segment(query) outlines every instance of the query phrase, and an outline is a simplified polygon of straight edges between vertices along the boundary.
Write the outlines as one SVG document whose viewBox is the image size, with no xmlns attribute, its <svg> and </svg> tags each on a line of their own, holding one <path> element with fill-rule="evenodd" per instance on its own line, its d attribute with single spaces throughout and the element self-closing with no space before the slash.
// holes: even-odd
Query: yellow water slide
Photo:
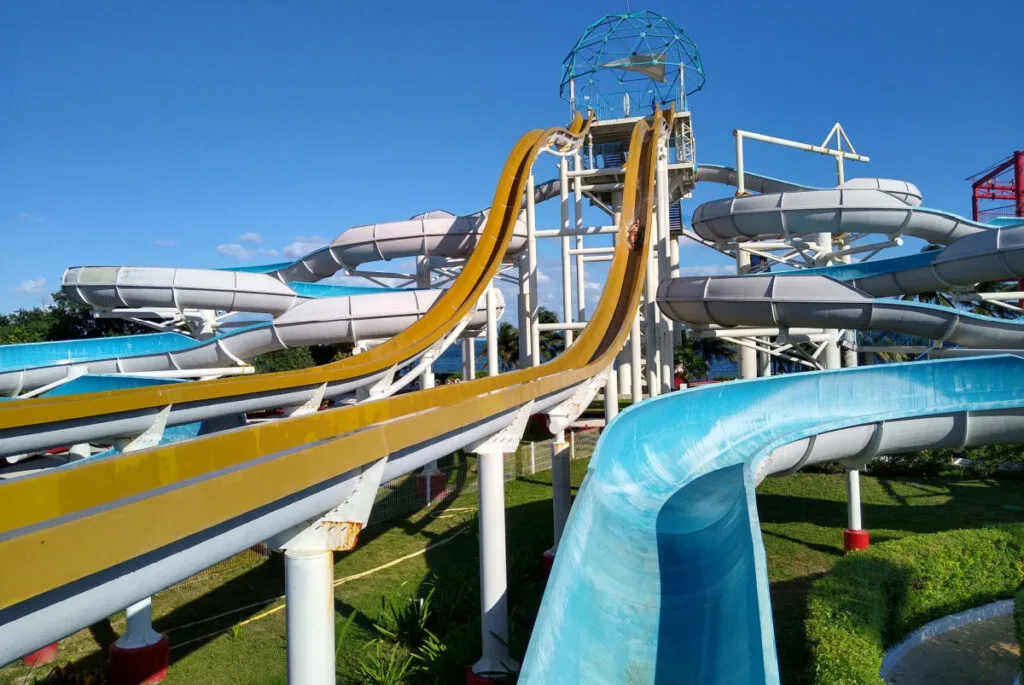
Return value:
<svg viewBox="0 0 1024 685">
<path fill-rule="evenodd" d="M 651 241 L 650 232 L 658 141 L 669 130 L 672 114 L 657 112 L 652 122 L 638 121 L 632 131 L 615 252 L 604 291 L 591 320 L 574 344 L 561 356 L 542 366 L 219 433 L 189 441 L 55 469 L 0 485 L 0 613 L 82 579 L 170 547 L 193 535 L 232 523 L 248 513 L 295 496 L 416 445 L 429 443 L 495 416 L 513 412 L 534 400 L 563 393 L 606 371 L 622 345 L 637 312 Z M 105 415 L 143 411 L 174 404 L 319 383 L 342 375 L 365 376 L 408 360 L 438 341 L 475 307 L 496 274 L 513 230 L 534 160 L 543 147 L 580 139 L 588 124 L 578 117 L 570 129 L 533 130 L 520 139 L 506 161 L 482 238 L 457 280 L 423 319 L 371 352 L 315 369 L 280 374 L 96 394 L 92 396 L 5 403 L 0 409 L 0 428 L 41 425 L 60 420 L 88 421 Z"/>
</svg>

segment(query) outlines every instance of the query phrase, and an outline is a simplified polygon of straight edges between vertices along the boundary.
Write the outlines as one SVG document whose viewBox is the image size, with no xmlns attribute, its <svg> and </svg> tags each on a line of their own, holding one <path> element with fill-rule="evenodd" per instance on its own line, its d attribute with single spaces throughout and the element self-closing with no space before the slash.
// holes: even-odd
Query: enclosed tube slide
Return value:
<svg viewBox="0 0 1024 685">
<path fill-rule="evenodd" d="M 706 240 L 723 242 L 776 236 L 785 237 L 826 232 L 830 233 L 863 232 L 890 234 L 900 233 L 938 244 L 947 244 L 967 235 L 992 230 L 991 226 L 975 222 L 949 213 L 920 206 L 921 196 L 916 187 L 904 181 L 866 178 L 851 180 L 833 189 L 796 190 L 722 199 L 701 204 L 693 215 L 693 230 Z"/>
<path fill-rule="evenodd" d="M 441 296 L 443 291 L 427 290 L 397 290 L 380 293 L 304 300 L 272 321 L 256 324 L 205 340 L 197 340 L 178 333 L 165 333 L 53 343 L 37 343 L 5 346 L 0 364 L 0 394 L 17 394 L 65 379 L 85 374 L 129 373 L 134 374 L 177 369 L 199 369 L 231 366 L 258 355 L 280 349 L 341 342 L 356 342 L 392 337 L 423 317 Z M 486 303 L 479 303 L 467 327 L 477 330 L 486 324 Z M 505 309 L 500 291 L 496 291 L 499 315 Z"/>
<path fill-rule="evenodd" d="M 978 283 L 1020 279 L 1024 278 L 1024 223 L 1017 225 L 989 229 L 966 236 L 941 249 L 896 258 L 843 265 L 779 272 L 779 275 L 796 278 L 820 275 L 849 283 L 865 293 L 877 297 L 920 293 L 946 289 L 970 287 Z"/>
<path fill-rule="evenodd" d="M 266 313 L 276 315 L 283 314 L 307 299 L 314 299 L 401 292 L 401 289 L 320 284 L 297 282 L 288 284 L 266 274 L 232 271 L 180 268 L 118 266 L 79 266 L 66 269 L 62 279 L 62 292 L 75 301 L 100 309 L 148 307 L 159 307 Z"/>
<path fill-rule="evenodd" d="M 340 234 L 331 244 L 313 251 L 294 262 L 252 267 L 245 267 L 245 271 L 265 273 L 285 282 L 310 282 L 329 277 L 341 269 L 352 268 L 368 262 L 418 256 L 436 256 L 448 258 L 465 258 L 478 243 L 491 209 L 486 209 L 469 215 L 457 216 L 442 210 L 436 210 L 415 216 L 406 221 L 379 223 L 353 227 Z M 525 219 L 516 220 L 507 252 L 509 258 L 525 249 L 527 241 Z"/>
<path fill-rule="evenodd" d="M 659 286 L 657 297 L 659 308 L 671 319 L 699 325 L 746 326 L 781 328 L 814 327 L 833 329 L 882 330 L 917 336 L 974 348 L 1024 348 L 1024 321 L 998 319 L 931 304 L 885 299 L 878 300 L 848 284 L 818 275 L 794 277 L 758 274 L 728 277 L 688 277 L 663 280 Z"/>
<path fill-rule="evenodd" d="M 1024 360 L 1013 357 L 988 357 L 807 373 L 717 385 L 659 397 L 626 409 L 602 434 L 564 531 L 519 679 L 526 684 L 728 682 L 737 685 L 779 683 L 764 549 L 758 521 L 754 488 L 760 477 L 824 459 L 868 459 L 875 453 L 1024 441 Z"/>
</svg>

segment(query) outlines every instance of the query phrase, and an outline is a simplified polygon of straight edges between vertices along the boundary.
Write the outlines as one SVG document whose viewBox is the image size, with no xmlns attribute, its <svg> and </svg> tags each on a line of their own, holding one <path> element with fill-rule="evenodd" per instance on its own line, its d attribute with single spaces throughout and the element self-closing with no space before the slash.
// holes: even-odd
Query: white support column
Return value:
<svg viewBox="0 0 1024 685">
<path fill-rule="evenodd" d="M 756 377 L 757 373 L 756 353 L 753 349 L 743 346 L 738 346 L 738 369 L 740 378 L 744 379 Z M 737 243 L 736 255 L 737 267 L 737 274 L 745 274 L 750 272 L 750 254 Z M 737 150 L 737 154 L 741 155 L 741 145 L 738 138 Z"/>
<path fill-rule="evenodd" d="M 476 347 L 474 338 L 467 338 L 462 341 L 463 359 L 463 380 L 472 380 L 476 378 Z"/>
<path fill-rule="evenodd" d="M 152 629 L 152 610 L 151 597 L 147 597 L 126 608 L 126 631 L 116 642 L 118 648 L 132 650 L 147 647 L 158 643 L 163 639 L 162 635 Z"/>
<path fill-rule="evenodd" d="M 618 377 L 618 392 L 623 395 L 632 395 L 632 389 L 631 338 L 627 338 L 624 347 L 617 356 L 616 368 Z"/>
<path fill-rule="evenodd" d="M 586 320 L 586 301 L 585 260 L 582 252 L 578 252 L 575 257 L 576 262 L 577 320 L 582 321 Z M 574 228 L 577 233 L 576 240 L 576 248 L 581 251 L 584 247 L 583 225 L 582 180 L 579 176 L 572 180 L 574 199 Z M 574 156 L 574 169 L 579 172 L 582 168 L 580 156 L 578 152 Z"/>
<path fill-rule="evenodd" d="M 631 376 L 630 387 L 632 403 L 637 404 L 643 399 L 642 394 L 642 369 L 640 319 L 638 311 L 631 326 L 630 341 L 630 370 Z"/>
<path fill-rule="evenodd" d="M 861 530 L 862 522 L 861 518 L 860 491 L 859 470 L 855 469 L 849 469 L 847 473 L 848 518 L 849 528 L 852 530 Z"/>
<path fill-rule="evenodd" d="M 441 486 L 442 474 L 435 460 L 424 466 L 417 477 L 423 480 L 423 484 L 425 497 L 425 504 L 429 505 L 437 495 L 439 490 L 444 488 L 434 486 Z M 426 390 L 435 387 L 435 377 L 431 368 L 428 368 L 421 377 L 421 389 Z"/>
<path fill-rule="evenodd" d="M 841 363 L 840 352 L 838 344 L 838 330 L 833 329 L 825 331 L 833 335 L 833 340 L 826 343 L 823 353 L 823 358 L 825 369 L 837 369 L 841 367 Z M 821 266 L 828 266 L 830 261 L 827 255 L 832 252 L 832 235 L 829 233 L 818 233 L 814 235 L 814 241 L 818 248 L 819 256 L 816 262 Z"/>
<path fill-rule="evenodd" d="M 487 340 L 488 375 L 493 377 L 499 374 L 498 353 L 497 297 L 493 283 L 488 289 L 486 294 Z"/>
<path fill-rule="evenodd" d="M 549 559 L 553 559 L 566 524 L 570 508 L 571 492 L 569 456 L 569 444 L 566 440 L 564 431 L 559 431 L 551 447 L 552 480 L 553 500 L 553 536 L 554 542 L 553 547 L 544 554 Z"/>
<path fill-rule="evenodd" d="M 168 673 L 170 661 L 168 637 L 153 630 L 151 598 L 148 597 L 126 608 L 127 625 L 125 633 L 110 647 L 108 673 L 110 683 L 120 683 L 162 682 Z M 57 657 L 57 647 L 55 642 L 51 647 L 41 649 L 25 658 L 25 664 L 34 666 L 46 663 Z"/>
<path fill-rule="evenodd" d="M 858 366 L 858 360 L 856 348 L 857 341 L 855 330 L 849 329 L 843 334 L 844 344 L 842 355 L 842 363 L 843 367 L 854 367 Z M 844 251 L 848 250 L 851 246 L 848 234 L 843 236 L 840 248 Z M 851 254 L 845 253 L 839 257 L 839 262 L 849 264 L 851 261 Z M 843 184 L 842 165 L 842 158 L 837 156 L 837 162 L 839 165 L 839 172 L 840 184 Z"/>
<path fill-rule="evenodd" d="M 617 415 L 619 398 L 618 381 L 619 380 L 618 371 L 614 367 L 613 361 L 613 367 L 610 371 L 608 377 L 604 390 L 604 400 L 605 404 L 604 411 L 604 415 L 606 426 Z"/>
<path fill-rule="evenodd" d="M 526 368 L 530 363 L 531 355 L 530 351 L 533 337 L 529 309 L 532 299 L 530 285 L 528 256 L 522 253 L 517 259 L 519 282 L 518 316 L 519 324 L 519 362 L 520 368 Z"/>
<path fill-rule="evenodd" d="M 505 671 L 508 663 L 507 581 L 504 488 L 504 454 L 500 451 L 489 451 L 479 454 L 478 469 L 479 526 L 482 657 L 472 666 L 473 672 L 480 673 Z"/>
<path fill-rule="evenodd" d="M 432 284 L 429 266 L 429 258 L 425 256 L 417 256 L 417 288 L 431 288 Z M 420 385 L 421 389 L 426 389 L 435 387 L 435 378 L 432 366 L 428 366 L 422 374 Z"/>
<path fill-rule="evenodd" d="M 517 410 L 510 424 L 494 435 L 469 447 L 478 457 L 479 536 L 482 656 L 471 668 L 474 673 L 502 672 L 515 670 L 519 667 L 508 657 L 507 583 L 504 486 L 504 453 L 516 450 L 533 409 L 532 400 Z"/>
<path fill-rule="evenodd" d="M 571 238 L 567 235 L 563 235 L 560 240 L 561 244 L 562 286 L 563 321 L 570 324 L 573 320 L 572 297 L 572 264 L 570 252 L 571 246 Z M 568 232 L 570 227 L 569 187 L 568 172 L 568 157 L 562 157 L 559 162 L 560 218 L 560 229 L 564 232 Z M 573 331 L 567 328 L 564 332 L 566 350 L 570 347 L 573 341 Z"/>
<path fill-rule="evenodd" d="M 671 268 L 669 210 L 668 151 L 667 143 L 663 140 L 658 147 L 658 156 L 656 168 L 656 204 L 658 232 L 657 257 L 658 269 L 655 280 L 655 298 L 659 282 L 668 276 Z M 661 384 L 660 389 L 661 393 L 671 392 L 673 388 L 674 368 L 674 349 L 673 322 L 661 313 L 655 304 L 658 314 L 657 326 L 660 363 L 659 373 Z"/>
<path fill-rule="evenodd" d="M 285 550 L 286 627 L 287 635 L 287 662 L 288 682 L 292 685 L 324 685 L 335 682 L 334 605 L 333 570 L 333 552 L 329 550 L 297 550 Z"/>
<path fill-rule="evenodd" d="M 535 202 L 534 192 L 535 182 L 532 172 L 528 178 L 526 198 L 527 250 L 528 273 L 530 292 L 528 307 L 528 314 L 530 325 L 531 342 L 530 347 L 530 362 L 532 366 L 538 366 L 541 362 L 539 339 L 539 332 L 537 328 L 539 309 L 538 260 L 537 248 Z"/>
<path fill-rule="evenodd" d="M 680 275 L 680 257 L 679 253 L 680 247 L 680 237 L 675 237 L 670 239 L 670 265 L 669 274 L 670 278 L 678 278 Z M 675 322 L 673 329 L 673 347 L 681 345 L 683 341 L 684 327 L 681 322 Z"/>
<path fill-rule="evenodd" d="M 759 377 L 767 377 L 772 375 L 772 368 L 771 363 L 772 357 L 768 352 L 757 351 L 757 373 Z M 759 341 L 762 346 L 767 346 L 769 339 L 767 338 L 760 338 Z"/>
<path fill-rule="evenodd" d="M 648 266 L 646 276 L 646 285 L 644 297 L 645 315 L 645 330 L 646 374 L 648 393 L 648 397 L 657 397 L 661 391 L 661 356 L 660 333 L 661 314 L 656 302 L 658 271 L 657 243 L 653 238 L 659 235 L 657 216 L 653 217 L 654 225 L 647 229 L 653 231 L 652 240 L 652 249 L 648 255 Z"/>
</svg>

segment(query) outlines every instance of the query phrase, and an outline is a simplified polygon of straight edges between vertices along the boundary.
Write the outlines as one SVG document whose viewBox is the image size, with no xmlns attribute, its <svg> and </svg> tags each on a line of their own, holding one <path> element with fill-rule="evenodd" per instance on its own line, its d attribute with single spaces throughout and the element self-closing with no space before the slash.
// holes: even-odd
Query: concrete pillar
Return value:
<svg viewBox="0 0 1024 685">
<path fill-rule="evenodd" d="M 487 682 L 478 674 L 500 672 L 515 667 L 508 655 L 507 587 L 503 452 L 486 452 L 479 454 L 478 462 L 479 480 L 478 487 L 482 656 L 467 673 L 467 683 Z"/>
<path fill-rule="evenodd" d="M 112 685 L 138 685 L 142 683 L 160 683 L 166 678 L 169 667 L 169 642 L 166 635 L 155 632 L 152 627 L 152 613 L 151 598 L 148 597 L 126 608 L 127 627 L 125 632 L 109 649 L 109 680 Z"/>
<path fill-rule="evenodd" d="M 326 685 L 335 682 L 334 605 L 333 570 L 333 552 L 329 550 L 286 550 L 284 555 L 286 603 L 287 661 L 288 681 L 290 685 Z"/>
</svg>

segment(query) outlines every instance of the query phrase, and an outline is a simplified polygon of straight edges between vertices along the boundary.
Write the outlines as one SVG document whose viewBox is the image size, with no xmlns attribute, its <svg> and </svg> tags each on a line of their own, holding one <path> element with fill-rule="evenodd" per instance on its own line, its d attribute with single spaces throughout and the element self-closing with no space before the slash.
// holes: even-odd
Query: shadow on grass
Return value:
<svg viewBox="0 0 1024 685">
<path fill-rule="evenodd" d="M 424 558 L 429 571 L 428 580 L 414 591 L 421 597 L 434 588 L 432 628 L 450 649 L 444 663 L 425 682 L 460 682 L 465 668 L 480 656 L 478 536 L 475 518 L 443 532 L 425 530 L 433 519 L 447 511 L 475 479 L 471 457 L 460 464 L 449 482 L 455 487 L 450 497 L 435 501 L 430 511 L 370 525 L 361 536 L 360 547 L 346 555 L 360 555 L 362 547 L 392 528 L 423 537 L 427 543 L 460 532 L 451 543 L 426 551 Z M 896 503 L 886 505 L 864 504 L 862 513 L 869 527 L 919 533 L 1021 520 L 1021 514 L 1000 505 L 1019 501 L 1023 489 L 1020 483 L 971 484 L 930 479 L 881 478 L 878 484 Z M 543 496 L 550 498 L 550 481 L 525 477 L 508 486 L 507 531 L 510 630 L 509 643 L 512 658 L 522 660 L 544 590 L 541 556 L 552 542 L 551 499 L 527 502 L 515 500 L 537 495 L 539 488 L 547 488 Z M 257 605 L 199 626 L 171 631 L 172 663 L 200 649 L 239 622 L 268 609 L 283 592 L 283 564 L 277 555 L 172 611 L 155 623 L 156 630 L 166 630 L 250 604 Z M 807 591 L 814 579 L 813 575 L 771 584 L 771 592 L 779 661 L 784 683 L 804 683 L 808 654 L 804 633 Z M 784 524 L 804 522 L 836 529 L 838 545 L 846 522 L 846 503 L 803 496 L 758 493 L 759 516 L 764 523 Z M 776 531 L 764 534 L 778 537 L 837 558 L 837 548 Z M 95 640 L 105 647 L 116 637 L 107 621 L 91 627 Z M 106 657 L 105 649 L 80 661 L 82 669 L 102 667 Z M 356 611 L 354 624 L 372 634 L 375 617 Z M 337 621 L 345 621 L 355 610 L 351 605 L 336 600 Z M 914 506 L 917 497 L 948 497 L 947 502 Z M 909 486 L 920 495 L 897 494 L 896 485 L 904 494 Z"/>
<path fill-rule="evenodd" d="M 1022 520 L 1021 513 L 1002 506 L 1019 501 L 1024 488 L 1017 481 L 950 481 L 935 479 L 894 478 L 876 478 L 885 493 L 897 502 L 892 504 L 863 503 L 861 507 L 864 524 L 867 529 L 882 529 L 901 530 L 911 533 L 930 533 L 953 528 L 971 527 L 1004 522 L 1018 522 Z M 760 520 L 765 523 L 783 524 L 800 522 L 842 529 L 847 525 L 846 502 L 769 493 L 757 493 Z M 946 502 L 933 504 L 922 503 L 915 505 L 914 499 L 946 497 Z M 920 491 L 919 495 L 899 495 L 896 489 L 897 484 L 904 490 L 911 488 Z"/>
</svg>

